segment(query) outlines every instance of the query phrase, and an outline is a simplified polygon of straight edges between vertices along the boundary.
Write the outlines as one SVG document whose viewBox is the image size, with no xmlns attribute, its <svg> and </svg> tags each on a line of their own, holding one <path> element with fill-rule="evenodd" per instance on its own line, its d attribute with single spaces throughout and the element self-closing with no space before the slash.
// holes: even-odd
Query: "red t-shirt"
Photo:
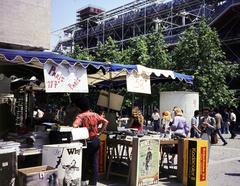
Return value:
<svg viewBox="0 0 240 186">
<path fill-rule="evenodd" d="M 99 115 L 98 114 L 93 112 L 88 111 L 77 115 L 75 120 L 74 123 L 78 125 L 80 127 L 86 127 L 88 129 L 89 133 L 89 138 L 92 139 L 97 136 L 98 132 L 98 125 L 102 123 L 104 119 L 104 118 Z"/>
</svg>

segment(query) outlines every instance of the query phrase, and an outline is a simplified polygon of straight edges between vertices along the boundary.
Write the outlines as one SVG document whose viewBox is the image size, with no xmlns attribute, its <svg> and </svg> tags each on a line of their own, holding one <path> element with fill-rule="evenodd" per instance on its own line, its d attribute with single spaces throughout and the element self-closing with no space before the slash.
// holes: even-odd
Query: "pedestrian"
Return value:
<svg viewBox="0 0 240 186">
<path fill-rule="evenodd" d="M 210 155 L 211 139 L 211 135 L 215 128 L 216 123 L 214 118 L 210 116 L 209 115 L 210 108 L 206 107 L 204 107 L 203 110 L 203 117 L 201 117 L 200 122 L 200 127 L 199 127 L 201 131 L 201 138 L 204 140 L 208 140 L 208 154 Z M 209 161 L 209 158 L 208 159 Z"/>
<path fill-rule="evenodd" d="M 225 108 L 222 116 L 223 121 L 221 131 L 222 129 L 222 134 L 228 134 L 229 130 L 230 120 L 230 116 L 227 108 Z"/>
<path fill-rule="evenodd" d="M 158 112 L 158 109 L 154 109 L 154 112 L 152 114 L 152 119 L 154 126 L 154 131 L 159 132 L 160 128 L 160 116 Z"/>
<path fill-rule="evenodd" d="M 135 106 L 132 110 L 131 118 L 130 123 L 130 128 L 134 128 L 139 130 L 137 131 L 141 131 L 143 130 L 144 118 L 139 108 L 140 107 Z"/>
<path fill-rule="evenodd" d="M 230 109 L 230 123 L 229 130 L 231 134 L 231 137 L 229 138 L 234 139 L 236 137 L 236 133 L 234 132 L 236 125 L 236 115 L 233 111 L 233 109 Z"/>
<path fill-rule="evenodd" d="M 223 121 L 222 116 L 219 112 L 219 110 L 220 109 L 216 108 L 214 110 L 216 114 L 215 115 L 216 125 L 216 129 L 215 130 L 218 135 L 222 141 L 224 146 L 225 145 L 227 144 L 227 143 L 225 139 L 223 137 L 220 130 L 221 130 L 221 126 Z"/>
<path fill-rule="evenodd" d="M 82 97 L 78 99 L 77 99 L 75 103 L 76 106 L 80 109 L 80 113 L 77 115 L 75 120 L 73 123 L 73 127 L 85 127 L 88 129 L 89 133 L 89 138 L 87 141 L 87 148 L 83 150 L 82 172 L 82 181 L 90 180 L 89 181 L 89 185 L 95 185 L 97 184 L 98 176 L 98 152 L 100 145 L 100 141 L 99 137 L 103 132 L 106 128 L 108 122 L 106 119 L 94 112 L 90 111 L 89 101 L 86 97 Z M 98 128 L 99 124 L 102 124 L 102 128 Z"/>
<path fill-rule="evenodd" d="M 190 137 L 193 138 L 193 137 L 200 138 L 201 131 L 200 131 L 198 127 L 199 125 L 199 118 L 200 114 L 199 110 L 195 110 L 194 113 L 194 115 L 191 120 L 191 124 Z"/>
</svg>

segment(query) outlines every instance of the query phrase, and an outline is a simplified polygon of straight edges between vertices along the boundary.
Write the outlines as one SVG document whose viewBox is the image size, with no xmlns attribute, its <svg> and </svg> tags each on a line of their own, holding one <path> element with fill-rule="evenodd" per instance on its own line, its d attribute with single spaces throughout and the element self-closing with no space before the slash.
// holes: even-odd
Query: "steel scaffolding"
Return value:
<svg viewBox="0 0 240 186">
<path fill-rule="evenodd" d="M 59 30 L 56 32 L 62 32 L 63 36 L 55 48 L 55 52 L 65 53 L 72 52 L 76 44 L 82 49 L 94 49 L 97 45 L 98 42 L 104 43 L 108 37 L 112 37 L 123 49 L 126 45 L 128 40 L 142 35 L 146 35 L 159 30 L 160 29 L 164 36 L 166 42 L 170 45 L 176 44 L 180 35 L 189 27 L 193 25 L 198 25 L 201 17 L 205 17 L 209 19 L 215 18 L 218 7 L 210 1 L 204 0 L 137 0 L 119 7 L 79 21 L 75 24 L 69 26 Z M 219 1 L 224 2 L 231 0 Z M 222 6 L 220 2 L 218 6 Z"/>
</svg>

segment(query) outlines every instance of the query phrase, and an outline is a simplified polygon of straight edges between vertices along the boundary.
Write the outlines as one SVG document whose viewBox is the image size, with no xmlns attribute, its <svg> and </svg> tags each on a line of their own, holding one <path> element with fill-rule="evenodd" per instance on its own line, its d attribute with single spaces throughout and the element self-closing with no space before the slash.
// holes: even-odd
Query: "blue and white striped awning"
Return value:
<svg viewBox="0 0 240 186">
<path fill-rule="evenodd" d="M 0 48 L 0 65 L 15 64 L 28 66 L 42 69 L 44 64 L 47 62 L 52 62 L 59 65 L 68 64 L 72 66 L 76 65 L 80 65 L 86 69 L 95 69 L 94 73 L 88 73 L 88 80 L 90 85 L 98 84 L 102 82 L 106 85 L 109 83 L 114 83 L 113 79 L 117 80 L 121 80 L 126 79 L 126 75 L 132 73 L 144 74 L 148 76 L 154 77 L 154 80 L 159 79 L 160 82 L 162 78 L 173 79 L 173 80 L 177 79 L 181 81 L 186 81 L 184 82 L 193 84 L 193 76 L 177 73 L 173 71 L 169 70 L 164 70 L 148 68 L 140 65 L 130 65 L 111 63 L 93 61 L 79 60 L 74 59 L 66 56 L 51 52 L 33 51 L 18 50 L 6 49 Z M 102 72 L 97 70 L 102 69 Z"/>
</svg>

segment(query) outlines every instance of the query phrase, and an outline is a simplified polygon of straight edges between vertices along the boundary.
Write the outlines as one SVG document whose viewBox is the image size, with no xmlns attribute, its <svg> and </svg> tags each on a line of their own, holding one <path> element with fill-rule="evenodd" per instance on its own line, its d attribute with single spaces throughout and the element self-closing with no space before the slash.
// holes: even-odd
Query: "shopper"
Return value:
<svg viewBox="0 0 240 186">
<path fill-rule="evenodd" d="M 199 110 L 195 110 L 194 113 L 194 115 L 192 119 L 191 120 L 191 124 L 190 137 L 192 138 L 194 137 L 199 138 L 201 133 L 201 132 L 198 127 L 199 125 L 199 117 L 200 113 Z"/>
<path fill-rule="evenodd" d="M 233 111 L 233 109 L 230 109 L 230 123 L 229 130 L 231 134 L 231 139 L 234 139 L 236 137 L 236 133 L 234 131 L 236 127 L 236 115 Z"/>
<path fill-rule="evenodd" d="M 175 118 L 174 116 L 172 127 L 171 125 L 171 130 L 174 131 L 174 134 L 179 136 L 182 137 L 187 137 L 187 136 L 189 132 L 189 127 L 186 120 L 183 116 L 183 112 L 182 112 L 181 108 L 177 107 L 174 110 L 175 114 L 174 112 Z"/>
<path fill-rule="evenodd" d="M 100 144 L 100 140 L 98 136 L 105 130 L 108 123 L 108 121 L 107 120 L 96 113 L 95 112 L 91 112 L 89 106 L 89 101 L 86 97 L 82 97 L 77 100 L 76 100 L 75 104 L 80 110 L 80 112 L 73 123 L 73 127 L 85 127 L 88 129 L 89 133 L 89 138 L 87 141 L 87 148 L 83 150 L 82 172 L 82 181 L 85 181 L 89 179 L 89 185 L 95 185 L 97 184 L 98 176 L 98 152 Z M 102 126 L 99 130 L 98 127 L 101 123 L 103 125 Z"/>
<path fill-rule="evenodd" d="M 186 120 L 183 116 L 183 113 L 181 108 L 179 107 L 175 107 L 174 110 L 174 115 L 173 122 L 171 126 L 171 130 L 173 131 L 175 136 L 177 136 L 181 138 L 185 138 L 187 137 L 190 130 Z M 172 149 L 172 159 L 171 157 L 170 162 L 174 163 L 174 160 L 175 156 L 178 152 L 178 145 L 174 145 L 176 146 Z"/>
<path fill-rule="evenodd" d="M 154 126 L 154 131 L 159 132 L 160 126 L 160 116 L 157 109 L 154 109 L 154 112 L 152 114 L 152 119 Z"/>
<path fill-rule="evenodd" d="M 132 113 L 130 123 L 130 128 L 134 128 L 139 130 L 137 131 L 141 131 L 143 130 L 144 118 L 140 110 L 136 105 L 132 110 Z"/>
<path fill-rule="evenodd" d="M 166 133 L 164 134 L 169 134 L 170 137 L 171 133 L 171 129 L 170 124 L 172 120 L 171 117 L 171 113 L 168 111 L 166 111 L 162 113 L 162 117 L 161 124 L 162 132 Z"/>
<path fill-rule="evenodd" d="M 215 108 L 214 110 L 216 114 L 215 115 L 216 125 L 216 129 L 215 130 L 218 135 L 222 141 L 224 146 L 225 145 L 227 144 L 227 143 L 225 139 L 223 137 L 220 130 L 221 130 L 222 121 L 222 117 L 220 113 L 219 112 L 218 108 Z"/>
</svg>

